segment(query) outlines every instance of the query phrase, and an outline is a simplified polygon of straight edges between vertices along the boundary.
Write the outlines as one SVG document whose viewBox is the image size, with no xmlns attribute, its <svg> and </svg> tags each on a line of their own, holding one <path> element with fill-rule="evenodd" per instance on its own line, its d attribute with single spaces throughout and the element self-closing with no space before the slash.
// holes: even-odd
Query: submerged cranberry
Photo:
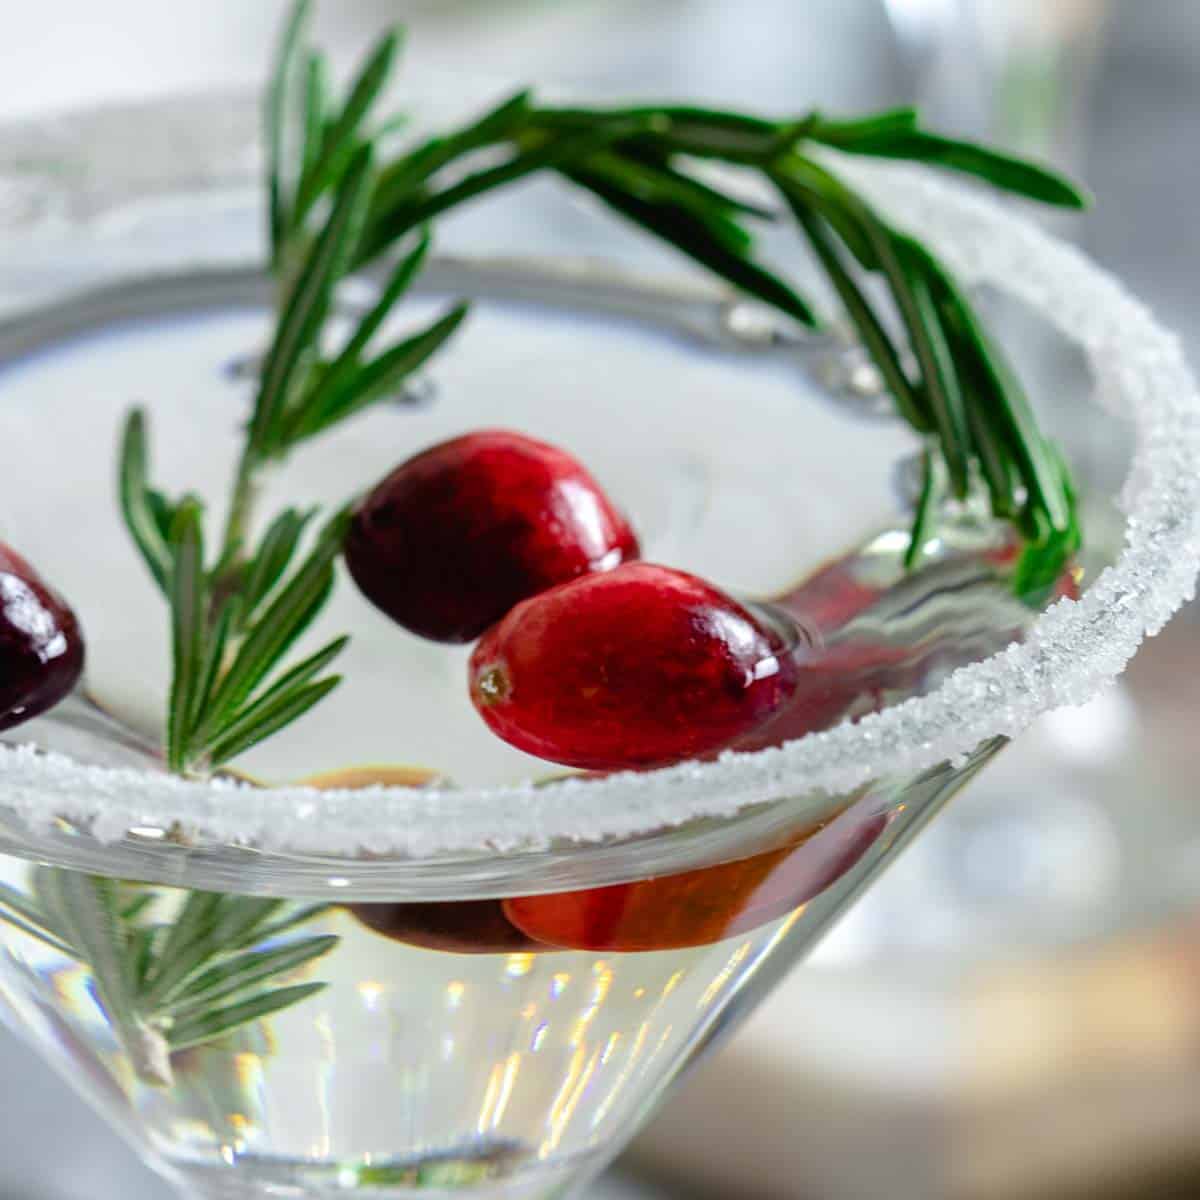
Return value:
<svg viewBox="0 0 1200 1200">
<path fill-rule="evenodd" d="M 737 602 L 696 576 L 646 563 L 629 563 L 606 573 L 571 581 L 520 604 L 481 640 L 470 660 L 470 689 L 473 703 L 493 732 L 514 746 L 545 759 L 594 771 L 660 765 L 717 751 L 767 721 L 786 701 L 795 685 L 796 663 L 778 633 L 762 624 Z"/>
<path fill-rule="evenodd" d="M 832 822 L 796 836 L 780 848 L 737 861 L 660 878 L 581 891 L 503 900 L 504 913 L 515 926 L 547 948 L 611 952 L 637 952 L 687 948 L 711 944 L 752 930 L 792 912 L 827 889 L 854 867 L 887 827 L 888 815 L 847 811 Z"/>
<path fill-rule="evenodd" d="M 374 932 L 400 943 L 427 949 L 471 955 L 524 952 L 539 949 L 539 944 L 515 927 L 508 918 L 498 900 L 392 903 L 361 903 L 348 906 L 350 912 Z"/>
<path fill-rule="evenodd" d="M 81 674 L 84 660 L 84 642 L 78 622 L 69 607 L 39 578 L 30 565 L 12 550 L 0 542 L 0 732 L 39 715 L 57 704 L 71 691 Z"/>
<path fill-rule="evenodd" d="M 400 465 L 369 494 L 356 511 L 345 544 L 346 563 L 362 594 L 399 624 L 422 637 L 448 642 L 472 642 L 520 601 L 577 576 L 608 569 L 637 556 L 639 548 L 633 531 L 583 466 L 565 451 L 515 432 L 481 431 L 438 444 Z"/>
<path fill-rule="evenodd" d="M 499 900 L 474 901 L 353 903 L 346 906 L 346 910 L 372 931 L 399 943 L 434 950 L 464 954 L 514 953 L 534 949 L 536 944 L 513 926 L 504 913 Z M 420 788 L 444 781 L 436 772 L 420 767 L 375 765 L 344 768 L 302 779 L 301 785 L 324 790 L 360 790 L 378 786 Z"/>
</svg>

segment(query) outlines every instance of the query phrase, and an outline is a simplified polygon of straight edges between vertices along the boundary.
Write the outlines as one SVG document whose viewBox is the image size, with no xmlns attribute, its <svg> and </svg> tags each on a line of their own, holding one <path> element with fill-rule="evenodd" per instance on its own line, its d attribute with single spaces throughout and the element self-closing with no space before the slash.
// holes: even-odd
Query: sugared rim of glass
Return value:
<svg viewBox="0 0 1200 1200">
<path fill-rule="evenodd" d="M 346 871 L 379 870 L 379 855 L 394 861 L 535 855 L 549 847 L 601 853 L 623 841 L 708 820 L 726 820 L 771 802 L 845 794 L 875 777 L 921 769 L 968 755 L 984 740 L 1017 735 L 1045 711 L 1086 702 L 1117 677 L 1144 637 L 1156 633 L 1193 592 L 1200 559 L 1200 397 L 1178 341 L 1111 277 L 1075 250 L 989 197 L 903 167 L 844 163 L 843 168 L 899 223 L 920 231 L 967 283 L 992 285 L 1029 305 L 1085 352 L 1095 378 L 1095 400 L 1131 422 L 1137 446 L 1120 502 L 1126 518 L 1123 550 L 1077 601 L 1061 600 L 1036 620 L 1024 642 L 956 672 L 931 694 L 777 748 L 600 780 L 568 779 L 548 784 L 445 790 L 390 788 L 320 792 L 299 786 L 255 791 L 228 781 L 192 782 L 149 772 L 91 766 L 28 748 L 0 748 L 0 806 L 32 830 L 49 830 L 62 818 L 103 844 L 122 840 L 130 831 L 183 829 L 198 843 L 342 860 Z M 107 219 L 148 190 L 170 195 L 248 183 L 255 175 L 253 102 L 226 98 L 26 125 L 0 137 L 0 240 L 34 225 L 77 227 L 101 214 Z M 159 133 L 147 144 L 134 127 Z M 178 137 L 180 121 L 194 136 Z"/>
</svg>

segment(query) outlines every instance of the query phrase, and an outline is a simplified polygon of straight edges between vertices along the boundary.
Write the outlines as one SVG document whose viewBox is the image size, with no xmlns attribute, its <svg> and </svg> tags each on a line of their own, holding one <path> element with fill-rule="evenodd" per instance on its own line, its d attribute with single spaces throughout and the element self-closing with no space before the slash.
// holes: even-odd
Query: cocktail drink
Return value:
<svg viewBox="0 0 1200 1200">
<path fill-rule="evenodd" d="M 804 138 L 868 156 L 934 158 L 1051 200 L 1072 194 L 1053 175 L 927 135 L 907 113 L 854 122 L 778 123 L 693 109 L 545 110 L 518 96 L 480 121 L 374 163 L 364 123 L 392 54 L 384 43 L 343 107 L 327 101 L 318 56 L 301 71 L 306 133 L 293 171 L 284 122 L 271 146 L 270 270 L 254 237 L 262 202 L 238 169 L 209 185 L 211 160 L 165 162 L 156 185 L 107 191 L 96 213 L 6 233 L 14 295 L 0 330 L 0 988 L 10 1020 L 162 1169 L 196 1195 L 562 1197 L 604 1168 L 695 1052 L 730 1027 L 963 784 L 1042 710 L 1087 699 L 1180 604 L 1196 576 L 1198 398 L 1174 343 L 1104 275 L 993 202 L 908 169 L 802 157 Z M 1122 550 L 1107 565 L 1080 547 L 1069 467 L 1043 436 L 966 297 L 979 284 L 1009 293 L 1086 351 L 1103 401 L 1137 427 Z M 551 255 L 425 259 L 408 232 L 517 175 L 553 170 L 742 290 L 665 272 L 649 280 Z M 858 340 L 800 330 L 806 303 L 739 240 L 740 224 L 788 211 L 851 318 Z M 782 208 L 692 167 L 700 156 L 762 171 Z M 200 106 L 194 119 L 240 141 L 244 106 Z M 286 112 L 294 44 L 276 76 L 270 111 Z M 80 197 L 69 171 L 38 182 L 44 196 Z M 881 279 L 897 307 L 881 307 L 863 274 Z M 163 117 L 137 114 L 149 142 Z"/>
</svg>

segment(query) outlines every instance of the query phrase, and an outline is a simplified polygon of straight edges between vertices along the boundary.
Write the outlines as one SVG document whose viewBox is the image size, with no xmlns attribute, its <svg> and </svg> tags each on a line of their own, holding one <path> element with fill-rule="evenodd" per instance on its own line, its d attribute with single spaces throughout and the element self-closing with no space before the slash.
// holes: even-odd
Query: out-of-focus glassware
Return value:
<svg viewBox="0 0 1200 1200">
<path fill-rule="evenodd" d="M 901 51 L 910 96 L 923 105 L 938 124 L 1017 147 L 1075 167 L 1080 165 L 1087 97 L 1103 40 L 1109 0 L 898 0 L 883 0 Z"/>
</svg>

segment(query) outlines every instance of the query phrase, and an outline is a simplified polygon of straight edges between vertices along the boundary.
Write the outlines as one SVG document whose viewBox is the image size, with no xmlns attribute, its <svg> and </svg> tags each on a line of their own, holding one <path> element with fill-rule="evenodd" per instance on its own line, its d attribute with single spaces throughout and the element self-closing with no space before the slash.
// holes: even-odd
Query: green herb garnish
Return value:
<svg viewBox="0 0 1200 1200">
<path fill-rule="evenodd" d="M 121 469 L 122 503 L 131 534 L 172 609 L 174 677 L 168 720 L 168 763 L 174 771 L 203 774 L 302 716 L 338 683 L 325 672 L 346 641 L 338 638 L 299 664 L 286 661 L 292 645 L 312 624 L 331 586 L 343 517 L 334 517 L 296 567 L 297 545 L 312 514 L 280 513 L 253 549 L 249 531 L 261 473 L 299 446 L 391 394 L 452 336 L 467 310 L 460 304 L 428 327 L 372 354 L 369 346 L 418 273 L 428 248 L 427 226 L 443 214 L 533 175 L 553 174 L 748 295 L 806 326 L 819 324 L 815 306 L 781 270 L 758 254 L 755 234 L 765 225 L 793 229 L 811 250 L 902 416 L 924 440 L 924 481 L 908 561 L 914 564 L 940 498 L 986 489 L 994 515 L 1015 525 L 1026 543 L 1014 586 L 1036 590 L 1055 578 L 1080 544 L 1074 493 L 1060 454 L 1041 432 L 1019 382 L 945 265 L 918 238 L 895 228 L 839 174 L 837 154 L 904 160 L 958 172 L 1041 203 L 1079 208 L 1087 199 L 1072 183 L 1046 167 L 923 129 L 914 109 L 902 108 L 844 121 L 815 112 L 787 119 L 679 104 L 600 108 L 539 106 L 530 90 L 519 91 L 469 123 L 383 160 L 379 134 L 396 126 L 375 116 L 401 44 L 398 32 L 385 34 L 365 60 L 341 104 L 332 101 L 324 59 L 305 44 L 310 2 L 299 0 L 286 26 L 266 103 L 271 266 L 279 297 L 277 330 L 262 369 L 221 542 L 212 563 L 206 558 L 202 506 L 194 496 L 173 502 L 147 483 L 144 423 L 136 412 L 127 425 Z M 324 353 L 339 283 L 412 237 L 418 239 L 393 268 L 376 305 L 334 355 Z"/>
<path fill-rule="evenodd" d="M 282 976 L 290 976 L 329 952 L 339 939 L 335 936 L 284 937 L 328 910 L 328 906 L 301 907 L 286 901 L 190 892 L 170 923 L 155 918 L 163 897 L 154 890 L 69 870 L 40 866 L 33 871 L 31 896 L 0 884 L 0 918 L 91 970 L 97 994 L 140 1079 L 154 1086 L 168 1086 L 172 1079 L 171 1054 L 225 1037 L 237 1029 L 274 1014 L 323 989 L 324 983 L 310 982 L 272 986 Z"/>
</svg>

